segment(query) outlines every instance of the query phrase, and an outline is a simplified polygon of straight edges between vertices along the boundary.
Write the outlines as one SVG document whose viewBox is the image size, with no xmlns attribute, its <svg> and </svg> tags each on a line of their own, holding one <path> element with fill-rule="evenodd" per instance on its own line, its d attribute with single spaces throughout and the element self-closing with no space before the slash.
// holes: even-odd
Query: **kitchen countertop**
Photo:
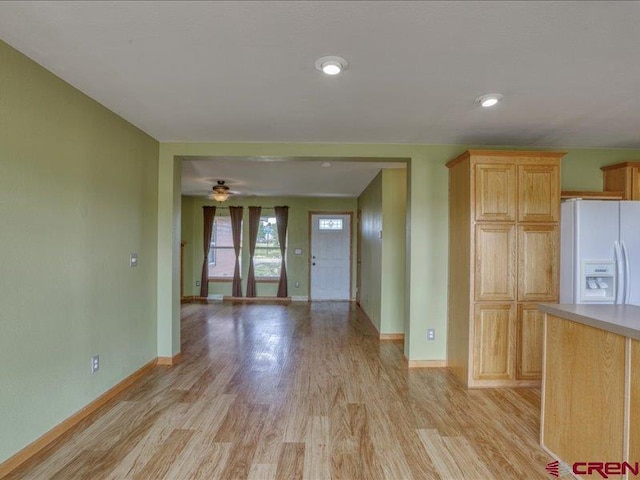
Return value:
<svg viewBox="0 0 640 480">
<path fill-rule="evenodd" d="M 623 336 L 635 339 L 640 341 L 640 306 L 630 305 L 592 304 L 539 304 L 539 310 L 545 313 Z"/>
</svg>

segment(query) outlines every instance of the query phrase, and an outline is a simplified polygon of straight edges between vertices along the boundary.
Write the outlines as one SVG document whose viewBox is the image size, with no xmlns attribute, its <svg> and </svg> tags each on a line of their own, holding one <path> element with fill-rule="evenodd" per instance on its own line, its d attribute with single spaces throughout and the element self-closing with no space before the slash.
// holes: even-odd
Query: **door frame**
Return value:
<svg viewBox="0 0 640 480">
<path fill-rule="evenodd" d="M 308 301 L 312 301 L 311 265 L 312 261 L 312 227 L 313 215 L 349 215 L 349 297 L 348 301 L 353 301 L 352 296 L 353 292 L 352 287 L 353 280 L 352 278 L 353 248 L 353 211 L 338 211 L 316 210 L 309 210 L 308 213 L 308 291 Z"/>
</svg>

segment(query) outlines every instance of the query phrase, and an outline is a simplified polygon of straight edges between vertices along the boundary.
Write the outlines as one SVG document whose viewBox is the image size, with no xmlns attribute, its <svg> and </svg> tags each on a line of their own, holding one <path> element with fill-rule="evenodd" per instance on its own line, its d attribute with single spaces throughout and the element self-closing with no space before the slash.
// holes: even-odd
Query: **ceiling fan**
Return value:
<svg viewBox="0 0 640 480">
<path fill-rule="evenodd" d="M 225 181 L 221 180 L 218 180 L 216 185 L 212 187 L 212 191 L 211 198 L 219 202 L 225 202 L 231 194 L 229 187 L 225 185 Z"/>
</svg>

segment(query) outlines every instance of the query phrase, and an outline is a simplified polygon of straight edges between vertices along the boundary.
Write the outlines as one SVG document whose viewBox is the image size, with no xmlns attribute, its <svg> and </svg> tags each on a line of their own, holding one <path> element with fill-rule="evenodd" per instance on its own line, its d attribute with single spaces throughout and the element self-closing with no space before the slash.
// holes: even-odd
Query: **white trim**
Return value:
<svg viewBox="0 0 640 480">
<path fill-rule="evenodd" d="M 223 294 L 209 294 L 207 298 L 207 300 L 218 301 L 222 301 L 224 296 Z"/>
<path fill-rule="evenodd" d="M 294 302 L 307 302 L 309 301 L 309 297 L 306 295 L 302 295 L 304 296 L 291 296 L 291 300 Z"/>
</svg>

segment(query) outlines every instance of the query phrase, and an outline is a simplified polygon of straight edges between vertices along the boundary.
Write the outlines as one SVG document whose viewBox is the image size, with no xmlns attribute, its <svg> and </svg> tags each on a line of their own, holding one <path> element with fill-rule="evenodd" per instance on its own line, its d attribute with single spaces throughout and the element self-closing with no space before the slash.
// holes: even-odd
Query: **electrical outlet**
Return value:
<svg viewBox="0 0 640 480">
<path fill-rule="evenodd" d="M 100 365 L 99 355 L 95 355 L 91 357 L 91 373 L 94 374 L 99 371 Z"/>
<path fill-rule="evenodd" d="M 196 287 L 199 287 L 200 285 L 200 281 L 199 280 L 195 282 Z"/>
<path fill-rule="evenodd" d="M 435 329 L 431 328 L 429 329 L 427 329 L 427 333 L 426 337 L 427 341 L 434 341 L 435 339 Z"/>
<path fill-rule="evenodd" d="M 300 287 L 300 283 L 301 282 L 297 281 L 295 283 L 295 288 L 299 288 Z"/>
</svg>

